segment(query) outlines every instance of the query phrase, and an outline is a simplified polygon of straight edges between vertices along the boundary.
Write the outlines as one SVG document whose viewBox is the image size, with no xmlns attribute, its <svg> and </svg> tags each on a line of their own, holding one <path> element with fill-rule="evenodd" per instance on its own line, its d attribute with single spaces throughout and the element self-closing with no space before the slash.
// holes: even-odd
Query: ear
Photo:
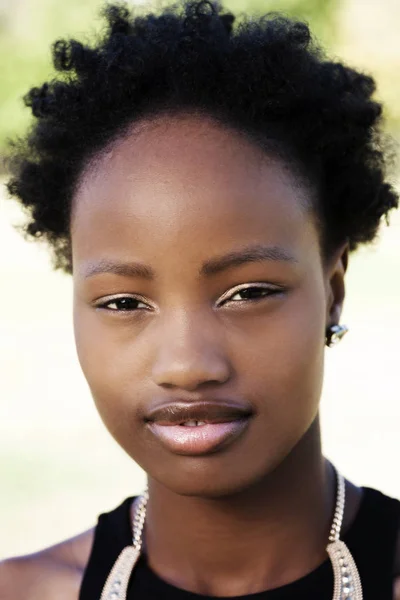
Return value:
<svg viewBox="0 0 400 600">
<path fill-rule="evenodd" d="M 344 277 L 348 267 L 349 249 L 347 241 L 339 247 L 329 262 L 326 272 L 327 300 L 326 325 L 328 327 L 332 325 L 339 324 L 345 296 L 345 281 Z"/>
</svg>

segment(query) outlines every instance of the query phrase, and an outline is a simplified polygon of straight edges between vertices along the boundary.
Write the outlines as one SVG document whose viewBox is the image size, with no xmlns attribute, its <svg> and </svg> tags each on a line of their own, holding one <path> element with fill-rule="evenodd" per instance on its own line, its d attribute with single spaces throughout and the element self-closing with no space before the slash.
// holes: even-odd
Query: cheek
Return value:
<svg viewBox="0 0 400 600">
<path fill-rule="evenodd" d="M 257 333 L 257 342 L 253 347 L 253 351 L 246 361 L 242 372 L 246 374 L 247 384 L 258 399 L 258 405 L 265 425 L 269 428 L 278 445 L 280 441 L 286 444 L 296 443 L 307 430 L 315 418 L 318 411 L 323 382 L 325 343 L 325 294 L 323 284 L 317 280 L 308 283 L 294 293 L 290 300 L 283 304 L 281 310 L 277 311 L 263 329 Z"/>
<path fill-rule="evenodd" d="M 104 326 L 101 319 L 94 311 L 77 303 L 74 307 L 74 326 L 76 347 L 80 364 L 100 416 L 113 437 L 126 423 L 128 418 L 132 422 L 132 398 L 136 397 L 131 388 L 136 388 L 136 370 L 140 370 L 140 366 L 132 360 L 132 353 L 127 351 L 126 345 L 118 334 L 118 328 Z"/>
</svg>

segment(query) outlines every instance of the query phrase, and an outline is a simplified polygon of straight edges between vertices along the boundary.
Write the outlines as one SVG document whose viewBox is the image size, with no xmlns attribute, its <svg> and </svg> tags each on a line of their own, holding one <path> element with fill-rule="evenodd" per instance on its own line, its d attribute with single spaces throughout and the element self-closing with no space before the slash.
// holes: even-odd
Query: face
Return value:
<svg viewBox="0 0 400 600">
<path fill-rule="evenodd" d="M 297 446 L 317 416 L 322 384 L 325 335 L 332 303 L 332 288 L 321 262 L 317 228 L 305 202 L 307 192 L 287 170 L 238 133 L 197 115 L 166 117 L 136 125 L 124 139 L 116 142 L 85 169 L 75 194 L 71 225 L 73 261 L 75 334 L 79 359 L 101 418 L 117 443 L 153 478 L 177 493 L 196 495 L 222 495 L 241 490 L 261 480 Z M 148 414 L 180 400 L 188 405 L 198 400 L 245 410 L 247 416 L 217 444 L 211 442 L 224 427 L 211 425 L 203 450 L 179 440 L 168 444 L 155 430 Z M 189 426 L 174 425 L 189 435 Z"/>
</svg>

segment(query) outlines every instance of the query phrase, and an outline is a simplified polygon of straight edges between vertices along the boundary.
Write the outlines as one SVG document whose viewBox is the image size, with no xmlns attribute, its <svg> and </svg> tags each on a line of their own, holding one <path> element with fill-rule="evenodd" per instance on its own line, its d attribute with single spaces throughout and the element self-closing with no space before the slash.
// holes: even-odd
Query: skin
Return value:
<svg viewBox="0 0 400 600">
<path fill-rule="evenodd" d="M 74 325 L 79 360 L 103 422 L 117 442 L 148 473 L 150 494 L 145 548 L 151 568 L 170 583 L 197 593 L 218 596 L 242 595 L 282 586 L 305 575 L 323 562 L 335 501 L 335 483 L 331 466 L 322 454 L 318 413 L 323 377 L 326 327 L 339 322 L 345 294 L 344 280 L 348 259 L 347 244 L 340 246 L 326 265 L 321 260 L 317 223 L 307 205 L 313 191 L 296 179 L 289 167 L 268 156 L 242 135 L 199 115 L 183 114 L 144 121 L 96 157 L 85 169 L 75 193 L 71 222 L 74 283 Z M 215 454 L 197 457 L 177 455 L 165 449 L 151 434 L 142 419 L 150 403 L 157 399 L 197 394 L 246 400 L 255 411 L 249 427 L 238 440 Z M 93 539 L 93 529 L 30 558 L 15 559 L 6 565 L 5 582 L 12 569 L 23 571 L 30 582 L 38 580 L 46 567 L 52 574 L 40 588 L 44 598 L 64 576 L 65 598 L 76 598 Z M 208 276 L 200 275 L 201 266 L 207 261 L 254 244 L 281 247 L 295 259 L 247 262 Z M 122 264 L 140 262 L 154 270 L 153 281 L 124 272 L 96 272 L 106 261 Z M 344 532 L 352 524 L 361 500 L 361 489 L 347 481 Z M 256 301 L 244 300 L 237 287 L 279 288 L 280 294 L 267 295 Z M 136 298 L 135 310 L 122 311 L 114 296 Z"/>
</svg>

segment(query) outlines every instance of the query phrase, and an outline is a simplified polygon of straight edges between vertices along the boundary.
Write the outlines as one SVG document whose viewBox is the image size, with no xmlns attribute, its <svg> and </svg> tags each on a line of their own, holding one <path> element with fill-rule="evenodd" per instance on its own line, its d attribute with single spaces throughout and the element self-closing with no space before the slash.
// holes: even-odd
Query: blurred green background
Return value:
<svg viewBox="0 0 400 600">
<path fill-rule="evenodd" d="M 235 12 L 263 13 L 273 10 L 279 10 L 300 17 L 309 21 L 315 34 L 331 52 L 336 53 L 373 73 L 379 79 L 379 97 L 384 100 L 391 128 L 397 135 L 400 130 L 400 79 L 398 75 L 400 64 L 400 44 L 398 40 L 398 28 L 400 24 L 400 3 L 396 0 L 382 0 L 379 4 L 370 0 L 226 0 L 223 5 Z M 4 147 L 7 137 L 23 131 L 29 121 L 29 111 L 24 110 L 21 99 L 29 87 L 51 77 L 50 46 L 56 37 L 68 37 L 76 35 L 91 39 L 101 24 L 99 13 L 100 0 L 71 0 L 64 2 L 53 0 L 0 0 L 0 115 L 0 154 Z M 138 12 L 146 12 L 150 6 L 155 9 L 169 3 L 162 0 L 151 2 L 130 0 Z"/>
<path fill-rule="evenodd" d="M 3 187 L 0 192 L 0 358 L 1 362 L 0 393 L 0 557 L 30 552 L 70 536 L 92 525 L 100 512 L 114 508 L 124 497 L 140 492 L 145 476 L 113 441 L 100 421 L 79 368 L 73 342 L 71 282 L 66 275 L 52 272 L 45 248 L 28 243 L 19 236 L 14 227 L 22 218 L 19 208 L 7 199 Z M 400 454 L 400 349 L 400 216 L 392 213 L 391 227 L 383 227 L 379 240 L 370 248 L 361 250 L 351 258 L 347 279 L 347 296 L 343 320 L 352 330 L 339 347 L 326 351 L 326 370 L 321 412 L 325 452 L 349 478 L 360 485 L 369 485 L 400 498 L 399 458 Z M 385 103 L 386 129 L 396 140 L 400 139 L 400 36 L 400 3 L 396 0 L 383 0 L 379 3 L 365 0 L 225 0 L 224 6 L 238 12 L 258 14 L 276 9 L 308 20 L 314 32 L 332 55 L 375 76 L 378 87 L 377 97 Z M 0 0 L 0 158 L 5 151 L 7 138 L 24 132 L 30 120 L 29 111 L 23 107 L 22 96 L 32 87 L 53 76 L 49 46 L 58 37 L 92 38 L 102 25 L 98 12 L 103 3 L 95 0 L 61 2 L 54 0 Z M 130 1 L 139 13 L 168 3 Z"/>
</svg>

